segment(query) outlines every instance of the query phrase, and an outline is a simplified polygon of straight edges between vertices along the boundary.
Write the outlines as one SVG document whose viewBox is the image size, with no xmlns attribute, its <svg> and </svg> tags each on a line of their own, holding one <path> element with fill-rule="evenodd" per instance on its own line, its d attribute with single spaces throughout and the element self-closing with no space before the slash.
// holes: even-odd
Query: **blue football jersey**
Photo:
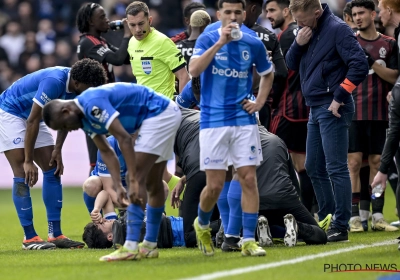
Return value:
<svg viewBox="0 0 400 280">
<path fill-rule="evenodd" d="M 76 94 L 68 92 L 69 74 L 71 68 L 63 67 L 50 67 L 24 76 L 15 82 L 0 95 L 0 108 L 6 112 L 21 118 L 27 119 L 31 111 L 33 103 L 34 102 L 42 107 L 51 100 L 56 99 L 74 99 Z"/>
<path fill-rule="evenodd" d="M 207 32 L 209 32 L 217 30 L 220 28 L 221 28 L 221 21 L 217 21 L 209 25 L 205 28 L 204 33 Z M 242 24 L 240 27 L 241 31 L 244 33 L 246 33 L 253 36 L 258 37 L 257 33 L 251 29 L 246 26 L 247 25 Z"/>
<path fill-rule="evenodd" d="M 253 95 L 252 88 L 252 73 L 254 64 L 259 75 L 263 76 L 273 71 L 273 64 L 269 61 L 266 49 L 260 39 L 245 33 L 241 32 L 241 37 L 226 44 L 218 51 L 209 65 L 201 75 L 201 96 L 200 105 L 201 109 L 200 122 L 200 129 L 227 126 L 241 126 L 246 125 L 257 124 L 255 114 L 250 114 L 242 107 L 241 102 L 245 99 L 251 99 Z M 219 29 L 208 33 L 204 33 L 197 39 L 192 59 L 199 57 L 219 40 L 221 29 Z"/>
<path fill-rule="evenodd" d="M 192 108 L 194 105 L 199 106 L 199 103 L 195 97 L 192 88 L 192 80 L 190 80 L 186 85 L 182 91 L 177 97 L 176 99 L 176 103 L 180 106 L 184 108 Z"/>
<path fill-rule="evenodd" d="M 127 171 L 127 169 L 126 164 L 121 151 L 119 147 L 118 142 L 113 135 L 106 138 L 111 147 L 115 152 L 118 158 L 120 166 L 120 174 L 123 185 L 125 186 L 125 175 Z M 97 158 L 96 165 L 93 171 L 92 170 L 92 175 L 106 177 L 111 177 L 111 175 L 106 165 L 102 159 L 100 151 L 98 151 L 97 154 Z"/>
<path fill-rule="evenodd" d="M 85 116 L 82 120 L 83 130 L 92 137 L 98 134 L 107 134 L 109 126 L 117 116 L 122 125 L 128 133 L 133 134 L 141 125 L 144 120 L 158 115 L 166 109 L 170 102 L 169 99 L 147 87 L 131 83 L 113 83 L 89 89 L 85 91 L 74 100 Z"/>
</svg>

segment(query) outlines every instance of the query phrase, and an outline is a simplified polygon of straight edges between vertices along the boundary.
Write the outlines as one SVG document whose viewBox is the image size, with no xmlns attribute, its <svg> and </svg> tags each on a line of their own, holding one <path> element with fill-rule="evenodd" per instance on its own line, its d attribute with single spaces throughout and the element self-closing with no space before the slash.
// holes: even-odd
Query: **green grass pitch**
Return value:
<svg viewBox="0 0 400 280">
<path fill-rule="evenodd" d="M 203 275 L 205 279 L 211 279 L 209 274 L 224 271 L 219 277 L 212 279 L 308 279 L 376 279 L 380 276 L 396 276 L 389 272 L 346 272 L 334 273 L 323 270 L 326 265 L 359 264 L 364 267 L 371 264 L 393 264 L 396 269 L 400 271 L 400 252 L 395 244 L 367 248 L 316 258 L 315 255 L 361 245 L 365 245 L 392 240 L 400 236 L 400 232 L 369 232 L 349 235 L 350 242 L 320 246 L 310 246 L 300 243 L 295 247 L 289 248 L 279 244 L 267 249 L 267 257 L 249 258 L 241 257 L 240 253 L 222 253 L 218 248 L 214 257 L 205 257 L 196 249 L 177 248 L 165 250 L 161 250 L 159 259 L 146 259 L 135 262 L 131 261 L 108 263 L 99 262 L 98 258 L 113 250 L 92 250 L 88 249 L 74 250 L 26 251 L 21 249 L 23 231 L 19 224 L 12 200 L 11 190 L 0 190 L 0 280 L 16 279 L 20 280 L 53 279 L 77 280 L 82 279 L 116 279 L 120 280 L 131 279 L 173 279 L 190 278 Z M 63 233 L 72 239 L 81 240 L 83 227 L 90 220 L 84 205 L 80 188 L 64 188 L 62 223 Z M 47 234 L 47 224 L 44 206 L 41 197 L 41 190 L 33 188 L 32 193 L 35 227 L 40 236 L 44 239 Z M 397 219 L 394 212 L 395 205 L 393 191 L 388 187 L 384 211 L 384 215 L 389 222 Z M 308 260 L 296 263 L 284 263 L 291 260 L 311 256 Z M 268 264 L 272 265 L 261 270 L 252 271 L 248 268 Z M 167 206 L 167 215 L 176 215 L 176 211 Z M 230 275 L 226 272 L 234 269 L 244 269 Z M 395 274 L 400 277 L 400 273 Z"/>
</svg>

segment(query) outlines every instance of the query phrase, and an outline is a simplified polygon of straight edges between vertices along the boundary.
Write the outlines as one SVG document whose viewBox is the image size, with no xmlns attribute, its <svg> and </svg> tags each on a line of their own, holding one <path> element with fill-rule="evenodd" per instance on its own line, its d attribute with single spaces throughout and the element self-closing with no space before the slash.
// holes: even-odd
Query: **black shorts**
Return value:
<svg viewBox="0 0 400 280">
<path fill-rule="evenodd" d="M 307 121 L 293 122 L 288 120 L 282 116 L 273 116 L 271 121 L 270 132 L 273 133 L 282 139 L 285 143 L 289 151 L 289 152 L 300 153 L 306 153 L 307 125 Z"/>
<path fill-rule="evenodd" d="M 85 133 L 86 137 L 87 147 L 89 156 L 90 164 L 90 166 L 95 167 L 97 159 L 97 147 L 91 138 L 86 134 Z"/>
<path fill-rule="evenodd" d="M 388 127 L 388 121 L 374 121 L 368 120 L 366 121 L 352 121 L 349 131 L 349 147 L 348 152 L 350 153 L 361 152 L 367 155 L 381 155 L 382 153 L 386 138 L 386 130 Z"/>
<path fill-rule="evenodd" d="M 262 125 L 268 130 L 270 129 L 271 115 L 271 110 L 270 106 L 266 103 L 261 109 L 259 112 L 259 118 L 261 125 Z"/>
</svg>

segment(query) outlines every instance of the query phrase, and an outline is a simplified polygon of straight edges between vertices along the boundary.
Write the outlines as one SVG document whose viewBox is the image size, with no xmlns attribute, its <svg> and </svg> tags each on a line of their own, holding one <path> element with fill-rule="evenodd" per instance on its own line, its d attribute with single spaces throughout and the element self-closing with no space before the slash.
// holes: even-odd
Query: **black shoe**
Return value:
<svg viewBox="0 0 400 280">
<path fill-rule="evenodd" d="M 84 247 L 85 245 L 84 243 L 72 240 L 63 235 L 60 236 L 56 238 L 48 238 L 48 242 L 53 243 L 57 248 L 64 249 L 79 249 Z"/>
<path fill-rule="evenodd" d="M 228 252 L 241 251 L 241 247 L 239 243 L 240 242 L 240 238 L 236 237 L 224 237 L 224 241 L 221 246 L 221 250 L 225 252 Z"/>
<path fill-rule="evenodd" d="M 348 233 L 347 231 L 343 232 L 338 230 L 336 227 L 332 226 L 328 229 L 327 233 L 327 241 L 330 242 L 344 242 L 349 241 L 348 238 Z"/>
<path fill-rule="evenodd" d="M 218 232 L 217 233 L 215 239 L 215 244 L 216 242 L 215 247 L 217 248 L 221 248 L 222 244 L 224 241 L 224 228 L 222 222 Z"/>
</svg>

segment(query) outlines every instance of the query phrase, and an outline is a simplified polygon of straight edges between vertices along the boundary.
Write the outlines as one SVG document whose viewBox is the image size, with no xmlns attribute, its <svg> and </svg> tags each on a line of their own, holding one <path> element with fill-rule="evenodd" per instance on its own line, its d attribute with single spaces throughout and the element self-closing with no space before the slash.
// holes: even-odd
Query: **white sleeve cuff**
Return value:
<svg viewBox="0 0 400 280">
<path fill-rule="evenodd" d="M 120 113 L 117 111 L 109 118 L 109 119 L 106 124 L 105 126 L 107 130 L 108 130 L 110 126 L 114 119 L 118 117 Z"/>
</svg>

